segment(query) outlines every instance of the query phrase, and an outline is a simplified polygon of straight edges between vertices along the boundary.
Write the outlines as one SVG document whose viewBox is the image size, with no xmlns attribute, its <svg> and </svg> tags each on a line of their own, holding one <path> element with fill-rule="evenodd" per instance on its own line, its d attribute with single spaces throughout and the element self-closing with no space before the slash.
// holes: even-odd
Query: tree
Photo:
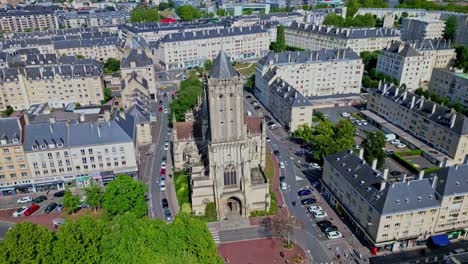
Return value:
<svg viewBox="0 0 468 264">
<path fill-rule="evenodd" d="M 279 25 L 277 28 L 277 38 L 276 42 L 278 46 L 278 48 L 282 51 L 284 51 L 286 48 L 286 44 L 285 29 L 284 25 Z"/>
<path fill-rule="evenodd" d="M 109 58 L 105 61 L 104 66 L 104 72 L 107 74 L 115 73 L 120 71 L 120 64 L 121 64 L 120 60 L 113 58 Z"/>
<path fill-rule="evenodd" d="M 75 222 L 69 220 L 63 225 L 59 229 L 57 233 L 57 239 L 53 244 L 54 251 L 53 253 L 54 259 L 58 260 L 62 263 L 102 263 L 102 256 L 103 252 L 102 248 L 104 240 L 103 239 L 110 231 L 108 224 L 102 220 L 87 216 L 78 218 Z"/>
<path fill-rule="evenodd" d="M 335 13 L 328 13 L 323 22 L 323 25 L 341 27 L 343 27 L 345 23 L 345 19 L 341 16 Z"/>
<path fill-rule="evenodd" d="M 78 197 L 78 196 L 73 195 L 69 188 L 67 188 L 63 199 L 63 204 L 66 209 L 66 211 L 68 214 L 72 213 L 74 214 L 79 207 L 80 201 Z"/>
<path fill-rule="evenodd" d="M 92 183 L 90 186 L 85 188 L 86 200 L 87 203 L 93 208 L 95 213 L 96 213 L 97 209 L 98 208 L 102 207 L 103 201 L 103 193 L 102 189 L 98 184 Z"/>
<path fill-rule="evenodd" d="M 203 93 L 202 83 L 197 76 L 192 75 L 188 78 L 180 83 L 180 88 L 177 94 L 177 98 L 173 100 L 170 104 L 171 113 L 175 115 L 177 121 L 184 121 L 186 112 L 192 109 L 196 106 L 198 102 L 198 97 Z"/>
<path fill-rule="evenodd" d="M 275 235 L 281 237 L 285 241 L 287 246 L 291 245 L 290 237 L 296 229 L 303 229 L 302 224 L 295 217 L 291 215 L 286 211 L 281 211 L 265 222 L 267 228 L 271 229 Z"/>
<path fill-rule="evenodd" d="M 159 10 L 162 11 L 168 9 L 173 8 L 173 1 L 170 1 L 166 2 L 161 2 L 158 7 Z"/>
<path fill-rule="evenodd" d="M 216 13 L 219 17 L 223 17 L 226 16 L 226 10 L 224 9 L 218 9 Z"/>
<path fill-rule="evenodd" d="M 458 20 L 456 16 L 451 16 L 445 21 L 444 38 L 448 40 L 455 41 L 456 33 L 458 25 Z"/>
<path fill-rule="evenodd" d="M 8 231 L 4 240 L 0 242 L 0 259 L 2 263 L 54 263 L 52 243 L 54 239 L 53 233 L 43 226 L 39 226 L 28 222 L 20 223 L 13 226 L 11 230 Z"/>
<path fill-rule="evenodd" d="M 244 87 L 248 90 L 252 92 L 254 90 L 255 84 L 255 74 L 254 74 L 249 77 L 244 85 Z"/>
<path fill-rule="evenodd" d="M 142 217 L 147 214 L 147 205 L 145 199 L 146 186 L 142 182 L 134 180 L 133 178 L 127 175 L 119 174 L 114 181 L 110 182 L 106 187 L 103 198 L 103 206 L 111 216 L 128 212 L 133 212 L 137 217 Z"/>
<path fill-rule="evenodd" d="M 466 73 L 468 73 L 468 47 L 462 45 L 459 45 L 455 46 L 456 57 L 455 64 L 456 67 L 463 70 Z"/>
<path fill-rule="evenodd" d="M 315 113 L 315 116 L 321 121 L 325 121 L 326 119 L 326 118 L 323 112 L 319 111 Z"/>
<path fill-rule="evenodd" d="M 6 109 L 3 111 L 2 112 L 1 116 L 4 117 L 9 117 L 14 111 L 13 107 L 9 106 L 6 106 Z"/>
<path fill-rule="evenodd" d="M 112 90 L 109 88 L 105 87 L 104 89 L 103 87 L 103 92 L 104 98 L 105 99 L 101 100 L 101 104 L 104 104 L 108 102 L 112 97 Z"/>
<path fill-rule="evenodd" d="M 201 14 L 197 9 L 190 5 L 183 5 L 185 6 L 180 6 L 176 8 L 176 13 L 182 20 L 186 21 L 190 21 L 195 19 L 199 19 L 201 16 Z"/>
<path fill-rule="evenodd" d="M 377 65 L 378 57 L 380 53 L 380 51 L 376 51 L 372 52 L 368 51 L 364 51 L 360 53 L 360 57 L 362 58 L 364 66 L 364 68 L 366 71 L 370 71 L 371 69 L 375 69 Z"/>
<path fill-rule="evenodd" d="M 160 21 L 161 17 L 156 9 L 148 7 L 137 6 L 131 11 L 130 16 L 130 22 L 136 23 L 149 22 L 156 22 Z"/>
<path fill-rule="evenodd" d="M 207 71 L 207 72 L 211 70 L 213 66 L 213 62 L 210 60 L 206 60 L 204 64 L 205 71 Z"/>
<path fill-rule="evenodd" d="M 385 136 L 382 132 L 378 131 L 374 131 L 376 132 L 371 132 L 367 133 L 366 139 L 364 140 L 362 145 L 364 149 L 364 156 L 365 160 L 369 163 L 372 163 L 374 159 L 377 159 L 377 167 L 380 168 L 384 165 L 386 154 L 383 149 L 384 148 L 386 143 L 385 140 Z"/>
<path fill-rule="evenodd" d="M 209 221 L 216 221 L 217 219 L 217 215 L 216 204 L 213 202 L 209 202 L 211 203 L 206 204 L 205 211 L 204 215 L 208 222 Z"/>
</svg>

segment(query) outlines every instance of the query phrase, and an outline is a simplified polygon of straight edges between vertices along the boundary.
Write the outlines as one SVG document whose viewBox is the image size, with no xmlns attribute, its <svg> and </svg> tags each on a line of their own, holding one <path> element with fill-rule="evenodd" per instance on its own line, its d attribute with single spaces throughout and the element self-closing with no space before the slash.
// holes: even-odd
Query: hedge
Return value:
<svg viewBox="0 0 468 264">
<path fill-rule="evenodd" d="M 419 168 L 415 166 L 415 164 L 407 160 L 398 154 L 399 153 L 394 152 L 392 155 L 392 157 L 396 160 L 402 165 L 409 170 L 414 173 L 419 173 Z"/>
<path fill-rule="evenodd" d="M 417 149 L 416 150 L 404 151 L 398 152 L 398 155 L 402 157 L 411 156 L 421 156 L 423 152 L 421 151 L 423 150 Z"/>
<path fill-rule="evenodd" d="M 422 155 L 422 151 L 418 149 L 418 150 L 405 151 L 401 152 L 393 152 L 392 157 L 402 165 L 409 170 L 414 173 L 418 173 L 422 170 L 410 161 L 404 158 L 404 157 L 411 156 L 420 156 Z M 423 170 L 426 174 L 428 174 L 436 171 L 440 169 L 440 167 L 435 166 L 437 167 L 428 168 Z"/>
</svg>

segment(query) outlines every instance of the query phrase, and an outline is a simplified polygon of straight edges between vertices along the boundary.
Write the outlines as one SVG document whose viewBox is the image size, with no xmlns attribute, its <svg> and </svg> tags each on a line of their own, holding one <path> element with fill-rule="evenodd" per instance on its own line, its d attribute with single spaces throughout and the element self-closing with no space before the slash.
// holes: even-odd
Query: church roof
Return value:
<svg viewBox="0 0 468 264">
<path fill-rule="evenodd" d="M 197 123 L 196 125 L 195 122 L 191 121 L 185 121 L 183 122 L 177 122 L 175 123 L 177 136 L 177 139 L 181 140 L 192 139 L 197 139 L 201 138 L 201 128 L 197 127 Z"/>
<path fill-rule="evenodd" d="M 245 117 L 245 123 L 247 126 L 247 131 L 252 134 L 260 134 L 262 131 L 262 117 Z"/>
<path fill-rule="evenodd" d="M 219 79 L 226 78 L 230 78 L 237 77 L 238 75 L 237 71 L 235 70 L 226 54 L 222 49 L 215 60 L 212 70 L 210 72 L 210 78 L 215 78 Z"/>
</svg>

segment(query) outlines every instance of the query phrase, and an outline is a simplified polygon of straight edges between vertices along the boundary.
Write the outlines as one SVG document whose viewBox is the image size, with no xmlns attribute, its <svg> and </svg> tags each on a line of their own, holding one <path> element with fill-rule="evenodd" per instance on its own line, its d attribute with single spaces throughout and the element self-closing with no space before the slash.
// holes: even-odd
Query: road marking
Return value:
<svg viewBox="0 0 468 264">
<path fill-rule="evenodd" d="M 216 244 L 220 244 L 221 242 L 219 234 L 219 232 L 215 230 L 211 229 L 209 229 L 210 232 L 212 236 L 215 243 Z"/>
</svg>

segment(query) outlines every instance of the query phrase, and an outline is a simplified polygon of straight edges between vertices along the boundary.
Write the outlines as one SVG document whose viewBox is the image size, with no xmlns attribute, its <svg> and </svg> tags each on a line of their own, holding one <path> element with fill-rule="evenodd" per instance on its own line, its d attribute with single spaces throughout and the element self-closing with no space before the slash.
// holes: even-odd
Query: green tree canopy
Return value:
<svg viewBox="0 0 468 264">
<path fill-rule="evenodd" d="M 96 213 L 97 208 L 98 208 L 102 207 L 103 203 L 103 193 L 102 189 L 98 184 L 92 183 L 90 186 L 85 188 L 86 200 L 86 201 L 90 206 Z"/>
<path fill-rule="evenodd" d="M 282 52 L 286 50 L 286 43 L 285 32 L 285 28 L 283 25 L 279 25 L 277 28 L 277 37 L 276 41 L 271 43 L 269 48 L 275 52 Z"/>
<path fill-rule="evenodd" d="M 455 46 L 456 56 L 455 66 L 460 69 L 461 69 L 466 73 L 468 73 L 468 48 L 467 46 L 459 45 L 457 46 Z"/>
<path fill-rule="evenodd" d="M 80 204 L 79 197 L 72 194 L 71 190 L 68 188 L 67 187 L 63 200 L 63 204 L 66 209 L 65 211 L 69 214 L 71 213 L 75 213 L 78 209 Z"/>
<path fill-rule="evenodd" d="M 347 11 L 347 16 L 349 17 L 353 17 L 358 10 L 358 9 L 362 7 L 375 8 L 388 8 L 388 4 L 383 0 L 350 0 L 346 3 Z"/>
<path fill-rule="evenodd" d="M 176 8 L 176 13 L 182 20 L 186 21 L 190 21 L 192 20 L 201 18 L 201 14 L 197 9 L 190 5 L 183 5 L 185 6 L 180 6 Z"/>
<path fill-rule="evenodd" d="M 458 20 L 456 16 L 451 16 L 445 21 L 444 38 L 448 40 L 455 41 L 456 33 L 458 25 Z"/>
<path fill-rule="evenodd" d="M 346 19 L 341 16 L 336 14 L 337 13 L 329 13 L 325 18 L 323 24 L 324 25 L 326 25 L 338 27 L 375 27 L 376 23 L 376 21 L 373 15 L 369 14 L 361 15 L 357 15 L 354 17 L 346 17 Z"/>
<path fill-rule="evenodd" d="M 119 174 L 121 175 L 117 175 L 116 179 L 108 184 L 104 192 L 103 201 L 103 206 L 111 216 L 121 214 L 128 212 L 133 212 L 136 216 L 141 217 L 147 214 L 147 205 L 145 199 L 146 186 L 142 182 L 134 180 L 133 178 L 127 175 Z"/>
<path fill-rule="evenodd" d="M 376 167 L 380 168 L 384 165 L 385 161 L 386 154 L 384 150 L 386 142 L 385 141 L 385 136 L 381 131 L 376 131 L 367 133 L 366 139 L 363 141 L 362 146 L 364 149 L 364 157 L 366 161 L 371 164 L 375 158 L 378 162 Z"/>
<path fill-rule="evenodd" d="M 177 98 L 171 102 L 170 107 L 171 111 L 175 116 L 177 121 L 185 121 L 185 113 L 189 110 L 193 109 L 197 105 L 198 97 L 203 93 L 202 83 L 197 77 L 192 75 L 187 79 L 181 82 L 179 91 L 177 93 Z"/>
<path fill-rule="evenodd" d="M 13 264 L 20 263 L 53 263 L 53 243 L 54 237 L 53 233 L 43 226 L 40 226 L 27 222 L 14 225 L 12 229 L 8 231 L 4 240 L 0 242 L 0 263 L 9 263 Z"/>
<path fill-rule="evenodd" d="M 113 58 L 109 58 L 105 61 L 104 66 L 104 73 L 109 74 L 110 74 L 121 71 L 120 70 L 120 64 L 121 64 L 120 60 Z"/>
<path fill-rule="evenodd" d="M 156 9 L 148 7 L 137 6 L 131 11 L 130 16 L 130 21 L 134 23 L 151 22 L 159 22 L 161 18 L 161 17 Z"/>
</svg>

